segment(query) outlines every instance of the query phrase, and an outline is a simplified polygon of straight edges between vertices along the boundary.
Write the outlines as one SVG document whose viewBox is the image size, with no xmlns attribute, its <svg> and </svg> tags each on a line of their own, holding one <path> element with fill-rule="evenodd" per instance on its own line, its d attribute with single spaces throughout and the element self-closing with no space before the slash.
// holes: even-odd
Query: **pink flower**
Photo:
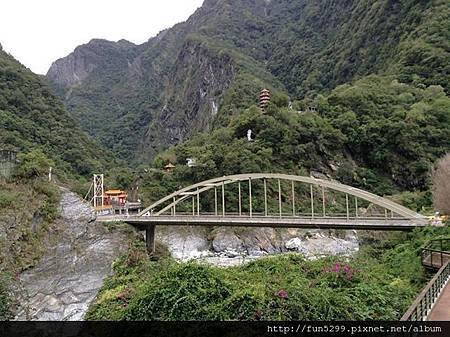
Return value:
<svg viewBox="0 0 450 337">
<path fill-rule="evenodd" d="M 288 299 L 286 298 L 288 298 L 288 294 L 286 290 L 280 289 L 282 290 L 280 290 L 275 294 L 280 298 Z"/>
<path fill-rule="evenodd" d="M 341 267 L 340 263 L 336 263 L 334 267 L 334 272 L 339 273 L 341 268 Z"/>
</svg>

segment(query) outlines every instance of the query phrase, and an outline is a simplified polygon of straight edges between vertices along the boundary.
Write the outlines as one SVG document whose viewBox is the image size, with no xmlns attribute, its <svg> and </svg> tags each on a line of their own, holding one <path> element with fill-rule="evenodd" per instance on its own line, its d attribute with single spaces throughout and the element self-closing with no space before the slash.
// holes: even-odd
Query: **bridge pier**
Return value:
<svg viewBox="0 0 450 337">
<path fill-rule="evenodd" d="M 146 243 L 147 251 L 149 255 L 153 255 L 155 252 L 155 229 L 156 225 L 150 224 L 151 225 L 147 225 L 146 232 Z"/>
</svg>

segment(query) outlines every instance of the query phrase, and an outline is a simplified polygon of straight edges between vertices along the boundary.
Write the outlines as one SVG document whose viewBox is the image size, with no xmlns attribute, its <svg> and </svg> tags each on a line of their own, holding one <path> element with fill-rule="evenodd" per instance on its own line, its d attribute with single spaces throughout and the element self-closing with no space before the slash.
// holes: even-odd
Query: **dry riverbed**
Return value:
<svg viewBox="0 0 450 337">
<path fill-rule="evenodd" d="M 105 278 L 111 273 L 111 263 L 128 248 L 129 234 L 116 231 L 110 232 L 102 224 L 95 222 L 95 216 L 91 207 L 76 195 L 68 190 L 61 187 L 62 196 L 59 207 L 61 216 L 57 224 L 57 232 L 51 234 L 56 237 L 49 239 L 49 247 L 39 263 L 33 268 L 24 272 L 20 275 L 16 293 L 20 306 L 15 320 L 81 320 L 101 287 Z"/>
</svg>

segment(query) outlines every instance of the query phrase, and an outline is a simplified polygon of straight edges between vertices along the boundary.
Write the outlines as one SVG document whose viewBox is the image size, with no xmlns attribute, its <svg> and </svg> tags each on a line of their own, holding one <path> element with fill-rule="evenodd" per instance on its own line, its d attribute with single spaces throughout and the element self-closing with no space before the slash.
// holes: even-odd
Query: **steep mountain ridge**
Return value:
<svg viewBox="0 0 450 337">
<path fill-rule="evenodd" d="M 445 38 L 445 24 L 449 9 L 443 0 L 424 1 L 408 0 L 400 2 L 388 0 L 366 1 L 321 1 L 208 0 L 186 21 L 164 31 L 140 46 L 110 42 L 114 49 L 102 48 L 99 59 L 78 51 L 58 61 L 50 69 L 47 77 L 65 100 L 69 110 L 81 123 L 86 130 L 122 157 L 140 162 L 150 160 L 164 148 L 183 141 L 199 131 L 205 131 L 228 122 L 231 115 L 255 102 L 259 90 L 265 85 L 275 91 L 285 91 L 293 98 L 314 97 L 339 85 L 373 73 L 396 75 L 402 81 L 425 85 L 440 84 L 448 91 L 448 42 Z M 74 63 L 88 65 L 87 69 L 80 72 L 79 80 L 65 79 L 54 74 L 69 74 Z M 89 61 L 73 61 L 78 57 L 88 57 Z M 79 48 L 97 49 L 96 44 Z"/>
<path fill-rule="evenodd" d="M 135 45 L 125 40 L 121 40 L 116 43 L 105 40 L 93 39 L 87 44 L 77 47 L 72 54 L 63 60 L 59 60 L 55 62 L 48 71 L 47 76 L 63 87 L 75 87 L 81 85 L 85 79 L 95 72 L 95 76 L 117 76 L 115 69 L 126 67 L 135 57 L 137 53 L 133 53 Z M 114 64 L 111 60 L 117 61 Z"/>
</svg>

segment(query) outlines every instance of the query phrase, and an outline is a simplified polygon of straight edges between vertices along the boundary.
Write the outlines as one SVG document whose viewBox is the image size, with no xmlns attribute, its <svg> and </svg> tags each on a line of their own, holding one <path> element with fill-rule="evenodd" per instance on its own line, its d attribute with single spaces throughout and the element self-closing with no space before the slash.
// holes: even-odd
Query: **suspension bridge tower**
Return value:
<svg viewBox="0 0 450 337">
<path fill-rule="evenodd" d="M 93 199 L 93 203 L 95 210 L 99 207 L 103 208 L 104 206 L 104 179 L 104 175 L 102 174 L 98 175 L 96 174 L 94 175 L 93 186 L 93 193 L 94 191 Z"/>
<path fill-rule="evenodd" d="M 86 195 L 84 199 L 86 200 L 93 205 L 96 210 L 103 209 L 104 207 L 104 198 L 105 194 L 104 187 L 104 175 L 102 174 L 94 174 L 92 183 L 91 184 L 89 190 Z M 91 200 L 90 196 L 92 196 Z"/>
</svg>

